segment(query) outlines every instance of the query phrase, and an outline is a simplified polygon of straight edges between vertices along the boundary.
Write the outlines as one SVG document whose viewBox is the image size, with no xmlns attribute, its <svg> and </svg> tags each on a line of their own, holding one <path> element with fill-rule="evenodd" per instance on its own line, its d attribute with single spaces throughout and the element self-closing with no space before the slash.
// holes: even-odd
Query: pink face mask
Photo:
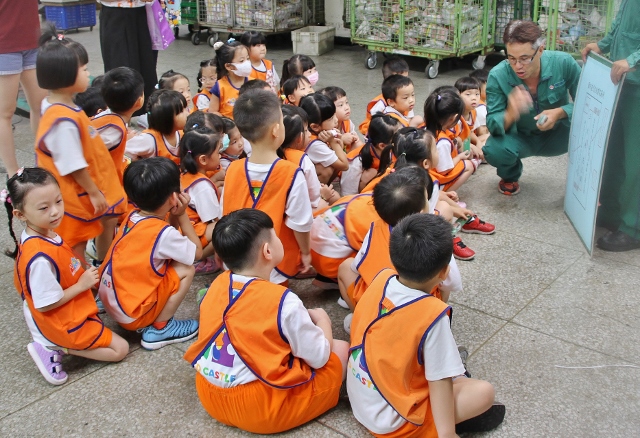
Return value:
<svg viewBox="0 0 640 438">
<path fill-rule="evenodd" d="M 311 75 L 306 76 L 312 86 L 316 84 L 318 82 L 319 78 L 319 74 L 316 70 L 316 72 L 309 74 Z"/>
</svg>

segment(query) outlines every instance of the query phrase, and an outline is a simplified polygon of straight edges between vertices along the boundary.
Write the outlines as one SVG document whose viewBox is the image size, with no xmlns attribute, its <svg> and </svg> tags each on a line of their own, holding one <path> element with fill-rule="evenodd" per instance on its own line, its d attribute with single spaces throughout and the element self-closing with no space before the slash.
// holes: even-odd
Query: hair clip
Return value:
<svg viewBox="0 0 640 438">
<path fill-rule="evenodd" d="M 156 90 L 160 89 L 160 87 L 159 83 L 154 86 L 154 87 Z"/>
<path fill-rule="evenodd" d="M 64 34 L 58 34 L 57 37 L 58 40 L 61 41 L 64 39 Z"/>
<path fill-rule="evenodd" d="M 194 130 L 195 129 L 199 127 L 198 123 L 194 123 L 193 126 Z"/>
<path fill-rule="evenodd" d="M 8 193 L 7 189 L 2 189 L 0 192 L 0 202 L 6 203 L 4 202 L 11 203 L 11 200 L 8 194 Z"/>
<path fill-rule="evenodd" d="M 441 101 L 441 95 L 437 95 L 437 101 Z"/>
<path fill-rule="evenodd" d="M 16 176 L 20 178 L 21 178 L 24 172 L 25 168 L 23 167 L 21 167 L 21 169 L 20 167 L 16 173 Z"/>
<path fill-rule="evenodd" d="M 230 44 L 231 43 L 236 41 L 235 38 L 232 37 L 228 39 L 227 42 L 228 43 Z"/>
</svg>

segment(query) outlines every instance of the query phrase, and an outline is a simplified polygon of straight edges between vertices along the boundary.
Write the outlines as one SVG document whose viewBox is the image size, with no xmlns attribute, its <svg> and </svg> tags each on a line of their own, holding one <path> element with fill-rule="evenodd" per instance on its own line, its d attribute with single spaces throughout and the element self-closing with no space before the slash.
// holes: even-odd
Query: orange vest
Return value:
<svg viewBox="0 0 640 438">
<path fill-rule="evenodd" d="M 339 214 L 337 218 L 343 225 L 345 235 L 348 244 L 356 253 L 361 247 L 372 222 L 380 218 L 374 208 L 371 193 L 345 196 L 336 201 L 333 205 L 325 207 L 313 215 L 317 216 L 330 209 L 342 209 L 343 213 Z"/>
<path fill-rule="evenodd" d="M 99 133 L 106 128 L 114 128 L 120 131 L 122 138 L 118 145 L 108 150 L 114 163 L 121 186 L 123 183 L 123 174 L 126 167 L 126 161 L 124 156 L 127 139 L 127 126 L 123 119 L 120 115 L 113 113 L 106 114 L 102 113 L 95 116 L 91 121 L 91 125 L 98 130 Z"/>
<path fill-rule="evenodd" d="M 361 192 L 362 193 L 371 193 L 380 181 L 394 170 L 392 167 L 388 167 L 383 174 L 375 177 L 365 186 Z M 395 161 L 395 156 L 393 161 L 394 163 Z"/>
<path fill-rule="evenodd" d="M 302 169 L 302 164 L 303 160 L 306 155 L 303 151 L 289 148 L 285 148 L 283 151 L 284 152 L 285 160 L 291 162 Z"/>
<path fill-rule="evenodd" d="M 350 133 L 352 130 L 352 124 L 351 120 L 346 120 L 342 122 L 341 123 L 339 128 L 342 133 Z"/>
<path fill-rule="evenodd" d="M 189 190 L 197 183 L 201 181 L 205 181 L 211 185 L 216 193 L 216 197 L 219 199 L 219 194 L 217 188 L 213 182 L 208 178 L 204 175 L 200 173 L 192 174 L 186 172 L 181 174 L 180 180 L 181 184 L 181 189 L 189 194 Z M 195 228 L 202 222 L 198 213 L 195 209 L 190 206 L 188 206 L 186 210 L 189 219 L 194 227 Z M 196 231 L 196 234 L 200 236 L 203 234 Z"/>
<path fill-rule="evenodd" d="M 35 147 L 36 157 L 36 165 L 50 171 L 59 183 L 65 205 L 65 215 L 81 221 L 91 221 L 97 218 L 94 213 L 94 208 L 85 190 L 75 180 L 71 174 L 61 176 L 55 166 L 53 158 L 44 141 L 44 137 L 59 121 L 72 121 L 77 127 L 79 132 L 83 155 L 88 165 L 87 170 L 91 178 L 98 188 L 105 196 L 109 208 L 103 215 L 114 214 L 114 209 L 124 202 L 125 193 L 118 176 L 114 163 L 97 131 L 91 124 L 89 119 L 81 109 L 75 109 L 62 104 L 52 104 L 43 114 L 37 131 Z"/>
<path fill-rule="evenodd" d="M 350 163 L 360 155 L 361 149 L 367 145 L 363 145 L 351 150 L 347 155 L 348 161 Z M 373 158 L 372 164 L 371 168 L 379 169 L 380 163 L 380 158 L 372 145 L 370 151 Z"/>
<path fill-rule="evenodd" d="M 453 128 L 446 130 L 447 136 L 453 141 L 456 137 L 460 137 L 463 141 L 470 137 L 471 129 L 463 117 L 460 117 L 459 123 Z"/>
<path fill-rule="evenodd" d="M 34 305 L 29 284 L 30 263 L 38 256 L 45 256 L 53 266 L 60 285 L 63 290 L 75 285 L 85 270 L 81 262 L 66 243 L 62 242 L 58 244 L 39 236 L 29 236 L 19 247 L 14 273 L 14 284 L 18 292 L 26 302 L 36 325 L 46 339 L 58 346 L 76 349 L 89 349 L 97 339 L 86 339 L 87 345 L 68 345 L 69 335 L 88 322 L 103 323 L 97 316 L 98 310 L 90 288 L 82 292 L 66 303 L 54 309 L 44 312 L 37 310 Z"/>
<path fill-rule="evenodd" d="M 440 173 L 434 168 L 429 168 L 429 173 L 433 181 L 439 181 L 441 189 L 446 190 L 451 187 L 464 171 L 465 169 L 465 165 L 464 160 L 460 160 L 453 168 L 445 173 Z M 459 154 L 452 138 L 450 138 L 450 131 L 440 131 L 435 141 L 446 140 L 450 142 L 451 152 L 451 157 L 454 158 Z"/>
<path fill-rule="evenodd" d="M 384 99 L 382 94 L 380 94 L 374 98 L 367 104 L 367 108 L 365 120 L 359 125 L 359 130 L 363 135 L 367 135 L 372 116 L 370 112 L 373 107 L 380 101 L 382 101 L 386 107 L 386 103 Z"/>
<path fill-rule="evenodd" d="M 429 400 L 429 386 L 425 376 L 423 360 L 423 347 L 424 341 L 432 325 L 450 312 L 450 307 L 432 295 L 426 294 L 406 304 L 396 307 L 386 298 L 386 289 L 389 282 L 396 274 L 391 270 L 383 270 L 374 280 L 363 296 L 355 310 L 351 326 L 351 350 L 362 348 L 361 364 L 367 371 L 377 389 L 387 402 L 406 420 L 425 429 L 424 436 L 437 437 L 437 432 L 431 411 Z M 398 333 L 402 333 L 402 342 L 398 342 Z"/>
<path fill-rule="evenodd" d="M 194 96 L 193 96 L 192 100 L 194 107 L 194 112 L 198 109 L 197 105 L 197 101 L 200 96 L 204 96 L 208 98 L 210 100 L 212 95 L 209 89 L 203 88 L 203 89 Z M 200 111 L 207 112 L 208 112 L 208 108 L 206 108 Z"/>
<path fill-rule="evenodd" d="M 380 218 L 371 224 L 369 231 L 369 238 L 367 251 L 357 267 L 359 276 L 356 281 L 353 295 L 354 305 L 359 301 L 362 295 L 382 269 L 393 269 L 393 265 L 390 258 L 389 247 L 390 236 L 392 227 Z"/>
<path fill-rule="evenodd" d="M 229 80 L 228 75 L 217 81 L 219 93 L 219 113 L 223 116 L 233 119 L 233 110 L 236 101 L 239 95 L 239 88 L 236 88 Z M 249 78 L 245 78 L 245 82 L 247 82 Z"/>
<path fill-rule="evenodd" d="M 314 378 L 315 372 L 302 360 L 293 356 L 287 339 L 283 336 L 280 325 L 280 307 L 285 297 L 290 291 L 283 287 L 258 278 L 253 279 L 244 284 L 233 281 L 233 274 L 229 271 L 225 271 L 214 280 L 200 306 L 200 321 L 198 339 L 185 353 L 184 358 L 193 365 L 211 348 L 215 348 L 219 345 L 217 341 L 225 331 L 233 348 L 244 364 L 265 384 L 281 389 L 289 388 L 304 384 Z M 240 291 L 232 298 L 233 290 Z"/>
<path fill-rule="evenodd" d="M 265 71 L 260 71 L 256 69 L 252 66 L 252 71 L 249 77 L 249 80 L 256 79 L 262 80 L 268 83 L 272 90 L 277 93 L 278 91 L 279 84 L 275 82 L 273 74 L 273 63 L 267 59 L 263 59 L 262 61 L 265 67 Z"/>
<path fill-rule="evenodd" d="M 118 306 L 110 306 L 115 312 L 109 315 L 120 324 L 129 324 L 140 318 L 153 309 L 157 302 L 156 291 L 166 273 L 171 260 L 167 260 L 161 270 L 156 270 L 153 264 L 153 252 L 164 229 L 171 226 L 160 218 L 149 216 L 141 219 L 135 223 L 131 219 L 132 212 L 121 225 L 108 251 L 100 272 L 102 282 L 109 281 L 104 274 L 108 274 L 112 283 L 108 295 L 109 302 L 115 301 Z"/>
<path fill-rule="evenodd" d="M 405 127 L 409 127 L 409 121 L 404 117 L 394 111 L 391 111 L 384 114 L 387 115 L 399 121 L 402 126 Z"/>
<path fill-rule="evenodd" d="M 168 148 L 166 145 L 163 134 L 155 130 L 148 129 L 143 131 L 143 133 L 148 134 L 152 136 L 155 142 L 155 156 L 158 156 L 168 158 L 179 166 L 180 166 L 180 158 L 178 155 L 174 155 Z M 178 131 L 178 144 L 182 136 L 182 131 Z"/>
<path fill-rule="evenodd" d="M 253 208 L 263 211 L 269 215 L 274 224 L 274 230 L 282 242 L 285 254 L 283 260 L 276 268 L 281 274 L 290 278 L 297 274 L 300 258 L 300 250 L 293 231 L 285 224 L 285 210 L 289 191 L 292 186 L 297 173 L 302 171 L 298 166 L 285 160 L 278 159 L 272 164 L 271 168 L 264 181 L 251 181 L 248 176 L 247 159 L 241 159 L 230 163 L 225 176 L 225 187 L 233 187 L 233 196 L 225 196 L 223 207 L 223 215 L 244 208 Z"/>
</svg>

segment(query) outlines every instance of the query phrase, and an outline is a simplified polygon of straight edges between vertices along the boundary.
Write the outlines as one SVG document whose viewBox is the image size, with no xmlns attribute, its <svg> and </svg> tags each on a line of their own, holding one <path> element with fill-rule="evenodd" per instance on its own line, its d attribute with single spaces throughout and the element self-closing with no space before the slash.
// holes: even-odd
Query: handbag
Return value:
<svg viewBox="0 0 640 438">
<path fill-rule="evenodd" d="M 146 4 L 147 24 L 148 24 L 153 50 L 165 50 L 175 39 L 174 33 L 158 0 L 153 0 L 155 1 Z"/>
</svg>

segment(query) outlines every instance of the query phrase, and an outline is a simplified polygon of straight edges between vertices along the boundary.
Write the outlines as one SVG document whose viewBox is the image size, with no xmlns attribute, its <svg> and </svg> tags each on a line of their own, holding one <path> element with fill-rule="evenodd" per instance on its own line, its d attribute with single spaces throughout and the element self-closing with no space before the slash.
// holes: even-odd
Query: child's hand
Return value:
<svg viewBox="0 0 640 438">
<path fill-rule="evenodd" d="M 460 137 L 457 137 L 454 139 L 458 152 L 462 152 L 464 145 L 464 143 Z"/>
<path fill-rule="evenodd" d="M 83 290 L 87 290 L 94 287 L 99 281 L 99 272 L 97 268 L 91 265 L 80 277 L 77 283 L 81 288 Z"/>
<path fill-rule="evenodd" d="M 176 204 L 171 208 L 170 213 L 174 216 L 178 217 L 184 214 L 189 203 L 191 198 L 185 191 L 180 193 L 176 194 Z"/>
<path fill-rule="evenodd" d="M 470 147 L 473 159 L 474 158 L 476 158 L 482 160 L 484 159 L 484 155 L 482 149 L 483 144 L 484 146 L 484 142 L 480 143 L 482 144 L 475 145 L 471 144 Z"/>
<path fill-rule="evenodd" d="M 321 196 L 321 198 L 328 202 L 330 204 L 333 202 L 331 201 L 337 194 L 334 189 L 332 185 L 321 184 L 320 192 Z"/>
<path fill-rule="evenodd" d="M 453 214 L 455 217 L 468 219 L 474 215 L 473 211 L 470 210 L 465 208 L 459 207 L 453 207 L 452 205 Z"/>
<path fill-rule="evenodd" d="M 311 264 L 311 255 L 310 253 L 306 254 L 301 254 L 301 258 L 302 266 L 300 270 L 300 273 L 305 274 L 303 273 L 308 273 L 312 267 Z"/>
<path fill-rule="evenodd" d="M 341 138 L 344 145 L 352 145 L 356 140 L 357 142 L 357 137 L 351 133 L 344 133 Z"/>
<path fill-rule="evenodd" d="M 140 134 L 141 132 L 131 128 L 128 128 L 127 133 L 127 141 Z"/>
<path fill-rule="evenodd" d="M 330 321 L 330 319 L 327 313 L 326 312 L 323 308 L 315 308 L 313 309 L 308 309 L 308 312 L 311 319 L 313 323 L 317 325 L 318 322 L 323 320 Z"/>
<path fill-rule="evenodd" d="M 447 191 L 445 192 L 444 192 L 452 201 L 457 202 L 459 201 L 459 196 L 458 198 L 457 192 L 453 191 Z"/>
<path fill-rule="evenodd" d="M 333 134 L 325 129 L 318 134 L 318 139 L 325 143 L 330 144 L 330 143 L 334 138 Z"/>
<path fill-rule="evenodd" d="M 108 205 L 105 197 L 103 193 L 98 191 L 92 194 L 88 194 L 91 203 L 94 208 L 94 214 L 98 215 L 104 213 L 108 209 Z"/>
</svg>

